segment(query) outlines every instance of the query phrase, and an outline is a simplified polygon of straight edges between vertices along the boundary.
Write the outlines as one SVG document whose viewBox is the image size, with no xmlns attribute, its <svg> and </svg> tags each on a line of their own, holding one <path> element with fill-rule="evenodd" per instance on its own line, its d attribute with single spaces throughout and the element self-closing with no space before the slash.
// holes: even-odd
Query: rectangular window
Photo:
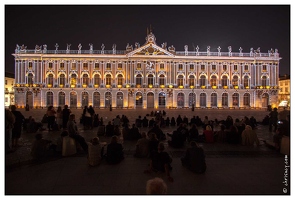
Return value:
<svg viewBox="0 0 295 200">
<path fill-rule="evenodd" d="M 244 67 L 244 71 L 248 71 L 249 70 L 248 65 L 245 65 Z"/>
<path fill-rule="evenodd" d="M 49 63 L 49 68 L 51 69 L 53 67 L 53 63 Z"/>
<path fill-rule="evenodd" d="M 183 65 L 181 64 L 179 64 L 179 70 L 183 70 Z"/>
<path fill-rule="evenodd" d="M 212 71 L 216 71 L 216 65 L 212 65 Z"/>
<path fill-rule="evenodd" d="M 141 70 L 141 63 L 137 63 L 137 70 Z"/>
<path fill-rule="evenodd" d="M 32 68 L 32 62 L 29 62 L 29 66 L 27 67 Z"/>
<path fill-rule="evenodd" d="M 227 69 L 227 65 L 223 65 L 223 71 L 226 71 Z"/>
<path fill-rule="evenodd" d="M 190 71 L 193 71 L 194 69 L 194 65 L 192 63 L 190 66 Z"/>
<path fill-rule="evenodd" d="M 285 89 L 286 94 L 287 93 L 289 92 L 288 87 L 285 88 Z"/>
<path fill-rule="evenodd" d="M 64 69 L 64 63 L 60 63 L 60 69 Z"/>
<path fill-rule="evenodd" d="M 5 80 L 5 85 L 7 85 L 7 80 Z"/>
<path fill-rule="evenodd" d="M 205 65 L 201 65 L 201 70 L 204 71 L 205 71 Z"/>
<path fill-rule="evenodd" d="M 122 63 L 118 63 L 118 70 L 122 70 Z"/>
<path fill-rule="evenodd" d="M 238 70 L 238 66 L 236 65 L 234 65 L 234 71 L 237 71 Z"/>
<path fill-rule="evenodd" d="M 95 63 L 95 69 L 99 69 L 99 63 Z"/>
<path fill-rule="evenodd" d="M 88 69 L 88 63 L 83 63 L 83 69 L 86 70 Z"/>
<path fill-rule="evenodd" d="M 107 63 L 106 70 L 111 70 L 111 63 Z"/>
<path fill-rule="evenodd" d="M 75 70 L 76 68 L 76 63 L 72 63 L 72 70 Z"/>
<path fill-rule="evenodd" d="M 265 65 L 262 66 L 262 71 L 265 72 L 267 71 L 267 66 Z"/>
</svg>

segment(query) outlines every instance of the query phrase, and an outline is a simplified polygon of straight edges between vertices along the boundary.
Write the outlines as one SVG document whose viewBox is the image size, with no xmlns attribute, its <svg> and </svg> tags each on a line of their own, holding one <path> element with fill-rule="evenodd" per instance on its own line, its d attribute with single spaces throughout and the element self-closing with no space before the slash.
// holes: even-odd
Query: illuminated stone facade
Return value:
<svg viewBox="0 0 295 200">
<path fill-rule="evenodd" d="M 192 51 L 188 51 L 188 46 L 184 45 L 184 51 L 176 51 L 173 45 L 168 47 L 166 42 L 157 46 L 155 34 L 148 30 L 145 44 L 141 46 L 138 42 L 134 46 L 127 44 L 126 50 L 117 50 L 115 43 L 111 50 L 105 50 L 103 43 L 100 50 L 94 50 L 93 45 L 89 43 L 89 50 L 82 50 L 82 44 L 78 45 L 78 50 L 71 50 L 69 43 L 66 50 L 59 50 L 59 45 L 55 44 L 55 50 L 47 50 L 47 45 L 37 46 L 32 50 L 28 50 L 24 45 L 16 47 L 14 55 L 15 59 L 15 104 L 21 108 L 27 104 L 33 107 L 62 106 L 66 104 L 72 107 L 82 107 L 86 105 L 91 105 L 97 108 L 143 108 L 188 108 L 193 106 L 197 108 L 257 108 L 264 107 L 277 101 L 279 62 L 280 58 L 277 50 L 270 50 L 266 53 L 261 53 L 259 48 L 255 51 L 252 47 L 249 53 L 244 53 L 241 47 L 238 52 L 233 52 L 230 46 L 226 52 L 221 52 L 220 46 L 213 52 L 208 45 L 206 52 L 200 52 L 198 46 Z"/>
</svg>

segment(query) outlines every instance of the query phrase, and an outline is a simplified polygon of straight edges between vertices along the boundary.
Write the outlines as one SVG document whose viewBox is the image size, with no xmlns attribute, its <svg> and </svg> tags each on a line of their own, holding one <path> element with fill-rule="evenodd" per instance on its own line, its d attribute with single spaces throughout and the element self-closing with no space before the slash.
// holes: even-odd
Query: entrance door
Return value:
<svg viewBox="0 0 295 200">
<path fill-rule="evenodd" d="M 28 104 L 30 108 L 33 108 L 33 93 L 30 91 L 28 91 L 26 95 L 26 104 Z"/>
<path fill-rule="evenodd" d="M 154 108 L 154 94 L 151 92 L 150 91 L 147 95 L 147 108 Z"/>
<path fill-rule="evenodd" d="M 269 95 L 266 93 L 265 92 L 262 96 L 262 107 L 267 107 L 269 104 Z"/>
<path fill-rule="evenodd" d="M 118 92 L 117 95 L 117 107 L 119 108 L 123 108 L 123 93 L 122 92 Z"/>
</svg>

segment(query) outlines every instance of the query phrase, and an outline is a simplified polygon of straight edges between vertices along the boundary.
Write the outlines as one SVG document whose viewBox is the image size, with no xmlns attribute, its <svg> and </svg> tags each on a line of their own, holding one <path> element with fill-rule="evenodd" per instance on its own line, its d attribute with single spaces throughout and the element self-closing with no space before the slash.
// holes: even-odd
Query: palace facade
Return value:
<svg viewBox="0 0 295 200">
<path fill-rule="evenodd" d="M 69 43 L 66 50 L 59 50 L 59 45 L 55 44 L 55 50 L 47 50 L 47 45 L 37 46 L 31 50 L 27 49 L 24 45 L 16 47 L 14 55 L 15 59 L 15 104 L 19 107 L 23 107 L 27 104 L 32 107 L 62 106 L 66 104 L 73 108 L 91 105 L 96 108 L 153 108 L 157 109 L 166 108 L 259 108 L 277 104 L 279 68 L 279 55 L 278 50 L 270 50 L 266 53 L 261 53 L 259 48 L 255 51 L 252 47 L 249 53 L 244 53 L 241 47 L 238 52 L 232 52 L 230 45 L 226 52 L 222 52 L 220 47 L 212 52 L 209 45 L 206 52 L 200 52 L 198 46 L 192 51 L 188 51 L 188 46 L 184 45 L 184 51 L 176 51 L 173 45 L 168 47 L 166 42 L 157 46 L 155 34 L 148 30 L 145 44 L 141 46 L 138 42 L 134 47 L 128 43 L 125 50 L 117 50 L 115 43 L 111 50 L 105 50 L 103 43 L 100 50 L 94 50 L 90 43 L 88 50 L 82 50 L 82 44 L 78 45 L 78 50 L 71 50 Z"/>
</svg>

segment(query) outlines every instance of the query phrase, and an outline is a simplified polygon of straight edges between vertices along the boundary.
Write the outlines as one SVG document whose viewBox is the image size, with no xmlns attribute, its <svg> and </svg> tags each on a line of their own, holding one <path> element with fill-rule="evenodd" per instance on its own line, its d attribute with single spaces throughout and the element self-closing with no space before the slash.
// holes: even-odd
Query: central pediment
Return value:
<svg viewBox="0 0 295 200">
<path fill-rule="evenodd" d="M 139 48 L 134 50 L 127 54 L 128 56 L 128 57 L 136 55 L 140 55 L 144 56 L 145 55 L 150 56 L 163 55 L 170 56 L 174 56 L 174 54 L 170 52 L 165 49 L 160 47 L 153 43 L 148 43 L 143 46 Z"/>
</svg>

